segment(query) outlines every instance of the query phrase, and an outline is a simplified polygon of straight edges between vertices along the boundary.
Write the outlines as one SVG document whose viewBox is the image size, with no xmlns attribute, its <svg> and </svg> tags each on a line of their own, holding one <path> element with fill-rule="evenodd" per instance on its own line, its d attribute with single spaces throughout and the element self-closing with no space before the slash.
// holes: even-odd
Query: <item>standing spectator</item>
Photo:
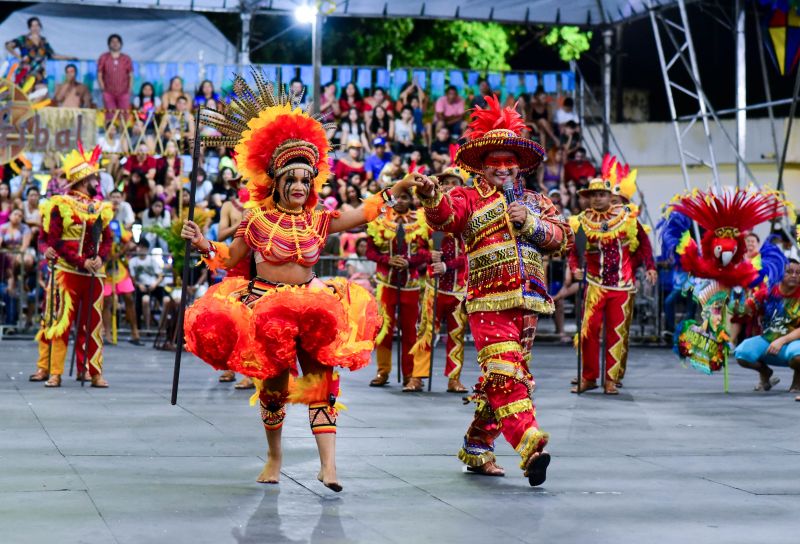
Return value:
<svg viewBox="0 0 800 544">
<path fill-rule="evenodd" d="M 361 237 L 356 240 L 355 251 L 346 262 L 348 280 L 358 284 L 367 289 L 370 293 L 374 293 L 374 278 L 377 267 L 376 263 L 366 258 L 366 254 L 369 240 L 365 237 Z"/>
<path fill-rule="evenodd" d="M 355 108 L 359 114 L 363 113 L 365 107 L 362 95 L 354 83 L 350 82 L 344 88 L 341 93 L 339 101 L 340 110 L 342 113 L 347 112 L 349 113 L 350 109 Z"/>
<path fill-rule="evenodd" d="M 458 138 L 463 133 L 465 108 L 464 100 L 460 97 L 455 86 L 451 85 L 446 88 L 445 95 L 437 99 L 435 103 L 435 125 L 437 130 L 443 126 L 448 128 L 452 136 Z"/>
<path fill-rule="evenodd" d="M 163 262 L 160 256 L 156 256 L 149 253 L 149 243 L 143 238 L 139 241 L 137 252 L 128 260 L 129 270 L 136 289 L 136 314 L 142 317 L 142 324 L 145 329 L 151 329 L 151 296 L 163 304 L 162 308 L 166 308 L 169 298 L 162 284 L 164 277 Z"/>
<path fill-rule="evenodd" d="M 77 67 L 73 64 L 68 64 L 65 68 L 65 78 L 63 82 L 56 87 L 53 100 L 54 104 L 60 107 L 71 108 L 89 108 L 93 107 L 90 91 L 87 86 L 77 81 Z"/>
<path fill-rule="evenodd" d="M 301 79 L 297 78 L 293 78 L 290 82 L 289 89 L 290 93 L 295 96 L 299 98 L 299 105 L 305 106 L 312 97 L 308 96 L 307 92 L 306 87 Z"/>
<path fill-rule="evenodd" d="M 182 98 L 186 101 L 187 105 L 190 103 L 190 99 L 183 89 L 183 81 L 181 77 L 177 76 L 171 78 L 168 89 L 168 90 L 163 93 L 161 99 L 161 105 L 164 110 L 168 111 L 176 109 L 178 100 Z"/>
<path fill-rule="evenodd" d="M 320 119 L 322 123 L 335 123 L 341 117 L 341 112 L 338 100 L 336 96 L 336 87 L 335 83 L 331 82 L 322 86 L 321 90 L 320 105 Z M 331 140 L 335 133 L 335 129 L 329 129 L 328 134 L 328 139 Z"/>
<path fill-rule="evenodd" d="M 98 85 L 103 94 L 104 108 L 109 111 L 125 111 L 131 109 L 131 98 L 134 77 L 132 59 L 121 51 L 123 43 L 121 36 L 117 34 L 112 34 L 106 39 L 109 51 L 102 54 L 99 58 L 97 64 L 97 77 Z"/>
<path fill-rule="evenodd" d="M 386 141 L 383 137 L 378 137 L 373 140 L 373 145 L 374 153 L 369 156 L 366 160 L 365 167 L 367 171 L 367 179 L 375 179 L 380 181 L 380 175 L 385 166 L 391 161 L 392 154 L 386 150 Z"/>
<path fill-rule="evenodd" d="M 394 137 L 394 121 L 391 117 L 386 109 L 382 106 L 376 106 L 372 113 L 371 119 L 369 124 L 370 132 L 370 136 L 373 138 L 381 137 L 389 141 L 393 141 Z"/>
<path fill-rule="evenodd" d="M 365 149 L 369 149 L 366 125 L 361 118 L 361 113 L 354 107 L 348 110 L 347 117 L 341 122 L 341 142 L 347 146 L 352 142 L 357 142 L 362 145 Z"/>
<path fill-rule="evenodd" d="M 19 275 L 20 268 L 24 266 L 26 271 L 32 270 L 34 266 L 34 256 L 28 251 L 32 237 L 31 229 L 23 222 L 23 212 L 19 209 L 13 209 L 10 214 L 8 222 L 0 225 L 0 249 L 12 252 L 9 256 L 0 254 L 0 261 L 4 265 L 0 273 L 0 278 L 5 277 L 8 291 L 14 293 L 16 286 L 16 280 Z"/>
<path fill-rule="evenodd" d="M 124 200 L 122 192 L 118 190 L 112 190 L 109 196 L 112 204 L 112 208 L 115 212 L 114 219 L 126 229 L 129 230 L 133 224 L 136 218 L 130 203 Z"/>
<path fill-rule="evenodd" d="M 126 189 L 127 195 L 126 199 L 136 215 L 139 216 L 144 210 L 148 209 L 154 196 L 155 188 L 155 183 L 147 180 L 144 174 L 141 170 L 132 170 Z"/>
<path fill-rule="evenodd" d="M 15 84 L 22 85 L 28 76 L 33 76 L 37 83 L 42 83 L 46 76 L 46 59 L 63 60 L 78 60 L 75 58 L 56 54 L 44 36 L 41 35 L 42 25 L 38 17 L 32 17 L 27 20 L 28 33 L 20 36 L 13 40 L 6 42 L 6 48 L 9 53 L 20 61 L 15 80 Z"/>
<path fill-rule="evenodd" d="M 34 186 L 38 186 L 38 181 L 34 180 L 32 173 L 32 167 L 28 164 L 23 164 L 19 175 L 12 177 L 9 181 L 10 196 L 13 201 L 21 200 L 27 188 Z"/>
</svg>

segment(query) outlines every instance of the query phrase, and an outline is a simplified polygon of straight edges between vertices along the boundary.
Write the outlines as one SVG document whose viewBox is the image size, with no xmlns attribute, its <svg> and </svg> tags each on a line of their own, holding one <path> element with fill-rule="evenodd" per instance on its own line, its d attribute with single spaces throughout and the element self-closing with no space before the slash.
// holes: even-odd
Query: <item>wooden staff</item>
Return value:
<svg viewBox="0 0 800 544">
<path fill-rule="evenodd" d="M 49 291 L 50 295 L 49 306 L 48 330 L 52 329 L 55 317 L 55 303 L 56 299 L 55 288 L 55 280 L 56 270 L 55 268 L 56 260 L 49 260 L 50 280 L 50 286 Z M 48 377 L 50 376 L 53 344 L 54 338 L 51 338 L 48 347 Z M 46 339 L 46 332 L 43 337 Z"/>
<path fill-rule="evenodd" d="M 429 373 L 428 392 L 432 390 L 434 355 L 436 332 L 436 324 L 438 300 L 439 282 L 440 276 L 436 274 L 434 280 L 433 303 L 431 321 L 431 339 L 430 352 Z M 434 248 L 435 251 L 441 251 L 442 241 L 444 237 L 444 233 L 441 231 L 435 231 L 432 236 Z M 448 335 L 450 332 L 448 329 Z"/>
<path fill-rule="evenodd" d="M 178 315 L 176 334 L 176 352 L 174 364 L 171 397 L 171 404 L 176 406 L 179 383 L 181 360 L 184 343 L 184 313 L 188 298 L 188 288 L 190 267 L 189 262 L 192 248 L 190 240 L 185 241 L 185 255 L 183 263 L 181 297 Z M 195 198 L 199 165 L 200 143 L 200 111 L 195 117 L 195 136 L 193 144 L 192 163 L 192 168 L 190 176 L 190 196 L 187 221 L 193 221 L 195 208 Z"/>
<path fill-rule="evenodd" d="M 583 275 L 580 281 L 581 284 L 576 297 L 576 315 L 578 340 L 577 351 L 577 381 L 576 392 L 579 396 L 582 392 L 581 384 L 582 386 L 582 327 L 584 308 L 584 297 L 587 284 L 586 255 L 587 237 L 582 225 L 575 236 L 575 248 L 579 261 L 579 268 L 583 271 Z"/>
</svg>

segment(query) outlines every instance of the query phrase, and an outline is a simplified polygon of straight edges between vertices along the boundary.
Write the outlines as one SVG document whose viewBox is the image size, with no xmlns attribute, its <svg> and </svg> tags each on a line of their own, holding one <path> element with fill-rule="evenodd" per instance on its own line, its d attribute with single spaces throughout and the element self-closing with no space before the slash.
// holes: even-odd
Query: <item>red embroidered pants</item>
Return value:
<svg viewBox="0 0 800 544">
<path fill-rule="evenodd" d="M 599 379 L 600 369 L 599 363 L 600 359 L 602 328 L 605 319 L 606 379 L 617 381 L 621 378 L 627 361 L 629 334 L 635 293 L 630 291 L 612 290 L 589 284 L 586 292 L 581 337 L 582 376 L 584 380 L 593 381 Z"/>
<path fill-rule="evenodd" d="M 387 375 L 391 374 L 392 364 L 393 329 L 395 325 L 396 313 L 399 305 L 402 360 L 401 365 L 403 377 L 428 377 L 428 357 L 422 356 L 415 357 L 410 353 L 417 339 L 417 322 L 419 314 L 419 290 L 400 290 L 398 295 L 398 289 L 384 285 L 381 286 L 379 303 L 383 314 L 389 321 L 388 332 L 377 347 L 377 361 L 378 373 Z"/>
<path fill-rule="evenodd" d="M 541 450 L 547 442 L 549 436 L 539 430 L 531 397 L 535 385 L 528 366 L 538 318 L 536 314 L 518 308 L 495 312 L 476 312 L 469 316 L 470 327 L 474 338 L 482 373 L 473 396 L 476 406 L 474 418 L 466 434 L 459 458 L 470 466 L 479 466 L 494 459 L 494 441 L 500 432 L 521 456 L 521 469 L 525 467 L 531 455 Z"/>
</svg>

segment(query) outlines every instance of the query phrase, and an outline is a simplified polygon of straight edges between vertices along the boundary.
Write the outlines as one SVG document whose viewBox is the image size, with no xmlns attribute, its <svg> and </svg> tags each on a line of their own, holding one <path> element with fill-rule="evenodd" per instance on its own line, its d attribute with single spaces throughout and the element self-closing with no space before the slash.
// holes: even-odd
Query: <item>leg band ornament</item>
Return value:
<svg viewBox="0 0 800 544">
<path fill-rule="evenodd" d="M 467 465 L 471 467 L 478 467 L 490 461 L 495 461 L 494 449 L 493 445 L 489 446 L 482 444 L 468 442 L 467 438 L 465 437 L 463 445 L 458 454 L 458 458 Z"/>
<path fill-rule="evenodd" d="M 520 441 L 514 449 L 520 454 L 521 458 L 520 469 L 525 469 L 531 456 L 535 453 L 541 451 L 546 445 L 549 439 L 549 434 L 542 432 L 535 427 L 531 427 L 525 431 Z"/>
<path fill-rule="evenodd" d="M 282 392 L 263 392 L 260 397 L 260 412 L 263 423 L 266 430 L 276 430 L 281 428 L 283 424 L 286 414 L 285 406 L 288 393 Z"/>
<path fill-rule="evenodd" d="M 309 404 L 309 420 L 312 434 L 336 433 L 336 429 L 337 411 L 335 407 L 335 397 L 333 400 L 328 402 L 317 402 Z"/>
</svg>

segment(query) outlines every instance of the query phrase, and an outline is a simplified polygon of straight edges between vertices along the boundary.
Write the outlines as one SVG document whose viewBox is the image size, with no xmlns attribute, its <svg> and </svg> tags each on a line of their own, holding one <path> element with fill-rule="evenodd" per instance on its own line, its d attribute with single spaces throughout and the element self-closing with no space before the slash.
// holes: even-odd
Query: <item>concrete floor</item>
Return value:
<svg viewBox="0 0 800 544">
<path fill-rule="evenodd" d="M 573 351 L 565 347 L 541 346 L 535 350 L 538 413 L 542 427 L 552 434 L 553 461 L 544 487 L 531 489 L 516 467 L 517 457 L 504 441 L 497 444 L 500 461 L 509 473 L 504 479 L 466 475 L 455 455 L 472 411 L 455 395 L 444 393 L 444 379 L 437 378 L 433 394 L 402 394 L 396 384 L 382 390 L 366 387 L 374 369 L 343 375 L 343 402 L 350 408 L 339 417 L 338 468 L 345 492 L 334 495 L 314 480 L 319 464 L 303 408 L 291 407 L 285 429 L 285 460 L 281 486 L 262 486 L 254 481 L 263 464 L 265 445 L 257 410 L 248 406 L 248 393 L 217 382 L 214 371 L 190 356 L 186 356 L 178 407 L 168 405 L 172 354 L 127 345 L 107 348 L 108 391 L 81 387 L 71 380 L 57 391 L 26 381 L 36 355 L 33 342 L 0 342 L 0 543 L 380 543 L 534 542 L 539 543 L 778 543 L 798 541 L 800 501 L 800 407 L 786 391 L 790 376 L 779 368 L 782 383 L 769 393 L 752 393 L 756 374 L 737 368 L 732 370 L 731 394 L 723 395 L 721 376 L 708 377 L 682 367 L 668 350 L 635 349 L 622 396 L 613 399 L 593 392 L 578 398 L 567 391 L 574 369 Z M 475 379 L 474 349 L 467 349 L 466 382 Z"/>
</svg>

